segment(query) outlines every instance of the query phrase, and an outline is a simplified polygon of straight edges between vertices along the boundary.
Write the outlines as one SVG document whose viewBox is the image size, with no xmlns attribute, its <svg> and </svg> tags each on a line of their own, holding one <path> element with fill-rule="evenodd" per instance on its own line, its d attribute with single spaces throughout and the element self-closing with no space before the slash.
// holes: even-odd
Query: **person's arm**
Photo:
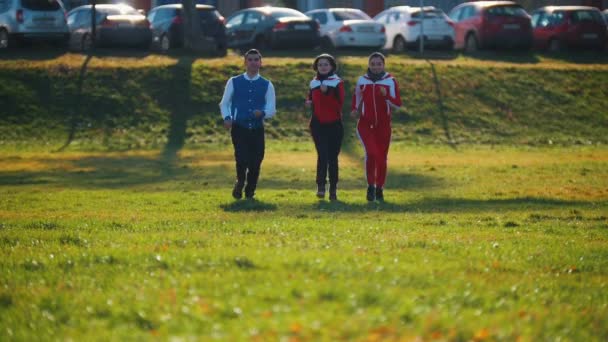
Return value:
<svg viewBox="0 0 608 342">
<path fill-rule="evenodd" d="M 345 92 L 344 87 L 344 83 L 342 80 L 338 83 L 337 90 L 337 97 L 338 105 L 340 109 L 341 110 L 344 104 Z"/>
<path fill-rule="evenodd" d="M 389 90 L 388 99 L 389 103 L 393 108 L 397 108 L 401 107 L 402 103 L 402 100 L 401 100 L 399 88 L 396 80 L 393 77 L 393 83 L 394 83 L 393 87 L 390 87 L 390 92 Z"/>
<path fill-rule="evenodd" d="M 266 119 L 270 118 L 274 116 L 276 112 L 276 101 L 275 90 L 273 84 L 269 80 L 269 83 L 267 91 L 265 96 L 266 104 L 265 108 L 263 110 L 263 115 L 265 119 Z"/>
<path fill-rule="evenodd" d="M 232 77 L 227 81 L 221 102 L 219 104 L 221 115 L 225 122 L 227 119 L 232 120 L 232 115 L 231 111 L 232 99 L 234 91 L 232 80 Z"/>
</svg>

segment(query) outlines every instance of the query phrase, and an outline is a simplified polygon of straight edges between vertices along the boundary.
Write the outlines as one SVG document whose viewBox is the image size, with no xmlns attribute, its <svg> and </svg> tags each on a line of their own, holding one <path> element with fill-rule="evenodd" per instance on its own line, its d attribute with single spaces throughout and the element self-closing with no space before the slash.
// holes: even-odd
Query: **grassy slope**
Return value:
<svg viewBox="0 0 608 342">
<path fill-rule="evenodd" d="M 86 61 L 84 56 L 67 54 L 51 60 L 0 60 L 0 97 L 4 105 L 0 109 L 0 144 L 11 145 L 35 135 L 43 136 L 35 142 L 57 147 L 64 142 L 71 128 L 76 134 L 75 146 L 116 149 L 135 148 L 160 148 L 169 143 L 196 147 L 212 142 L 227 143 L 227 138 L 218 123 L 217 106 L 227 77 L 242 71 L 241 59 L 234 56 L 223 59 L 195 59 L 188 57 L 168 57 L 148 56 L 141 59 L 98 56 Z M 511 61 L 489 61 L 460 58 L 427 61 L 395 56 L 389 59 L 389 69 L 399 80 L 405 104 L 404 108 L 395 113 L 394 140 L 421 143 L 444 142 L 448 132 L 457 143 L 477 143 L 545 144 L 550 143 L 606 143 L 607 105 L 608 91 L 604 85 L 608 70 L 600 57 L 597 64 L 579 64 L 522 58 Z M 306 129 L 307 113 L 301 104 L 311 73 L 308 58 L 267 57 L 263 73 L 274 81 L 277 91 L 279 116 L 269 124 L 269 136 L 295 140 L 308 140 Z M 340 73 L 346 81 L 348 96 L 357 77 L 365 68 L 365 57 L 343 57 Z"/>
</svg>

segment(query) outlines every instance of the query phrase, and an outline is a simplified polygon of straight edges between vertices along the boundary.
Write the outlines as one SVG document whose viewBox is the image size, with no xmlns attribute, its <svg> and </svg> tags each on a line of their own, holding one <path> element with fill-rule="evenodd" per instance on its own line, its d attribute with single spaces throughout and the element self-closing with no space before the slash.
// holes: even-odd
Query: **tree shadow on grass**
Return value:
<svg viewBox="0 0 608 342">
<path fill-rule="evenodd" d="M 413 202 L 407 206 L 409 211 L 431 213 L 444 213 L 459 212 L 464 213 L 517 211 L 543 210 L 573 207 L 589 207 L 599 205 L 607 205 L 606 201 L 597 202 L 574 200 L 565 200 L 552 198 L 532 197 L 519 197 L 517 198 L 495 199 L 477 199 L 455 198 L 427 198 L 417 202 Z"/>
<path fill-rule="evenodd" d="M 251 200 L 247 199 L 245 200 L 236 200 L 230 204 L 220 205 L 220 208 L 227 212 L 260 212 L 277 211 L 277 205 L 261 201 L 256 199 Z"/>
<path fill-rule="evenodd" d="M 194 169 L 172 165 L 167 166 L 163 161 L 154 156 L 147 157 L 141 156 L 94 156 L 69 160 L 39 159 L 34 161 L 47 166 L 43 171 L 16 171 L 0 172 L 0 185 L 20 186 L 25 185 L 44 185 L 61 186 L 71 188 L 98 188 L 115 189 L 146 185 L 151 185 L 168 181 L 183 181 L 187 180 L 193 182 L 195 175 Z M 0 158 L 0 162 L 10 162 L 11 158 Z"/>
<path fill-rule="evenodd" d="M 378 212 L 401 213 L 476 213 L 490 212 L 497 213 L 508 211 L 525 211 L 558 209 L 603 206 L 608 205 L 608 201 L 596 202 L 569 200 L 564 200 L 548 198 L 522 197 L 521 198 L 499 199 L 489 199 L 485 200 L 458 198 L 428 198 L 411 202 L 400 202 L 389 200 L 382 202 L 376 202 L 356 203 L 340 201 L 326 201 L 322 200 L 312 205 L 294 205 L 293 210 L 287 210 L 300 213 L 307 211 L 311 213 L 326 212 L 367 213 Z M 291 209 L 291 204 L 286 206 Z"/>
</svg>

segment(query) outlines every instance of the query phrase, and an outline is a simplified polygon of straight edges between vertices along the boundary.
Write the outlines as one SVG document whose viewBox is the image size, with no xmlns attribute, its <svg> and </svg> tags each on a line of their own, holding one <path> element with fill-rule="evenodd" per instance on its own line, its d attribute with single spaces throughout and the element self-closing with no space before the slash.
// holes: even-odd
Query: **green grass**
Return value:
<svg viewBox="0 0 608 342">
<path fill-rule="evenodd" d="M 361 148 L 350 146 L 341 155 L 341 179 L 338 204 L 314 198 L 314 155 L 312 143 L 269 139 L 256 201 L 233 201 L 230 196 L 233 165 L 230 148 L 186 149 L 168 160 L 160 150 L 117 152 L 0 152 L 0 340 L 133 340 L 137 339 L 234 340 L 441 340 L 460 341 L 525 340 L 605 341 L 608 337 L 605 319 L 608 315 L 608 152 L 605 147 L 508 147 L 470 146 L 456 150 L 439 146 L 413 146 L 396 141 L 391 150 L 385 203 L 366 203 Z"/>
<path fill-rule="evenodd" d="M 108 50 L 89 57 L 76 54 L 10 52 L 0 58 L 0 149 L 16 151 L 27 149 L 58 150 L 69 141 L 69 148 L 81 151 L 179 148 L 184 147 L 197 148 L 230 143 L 221 125 L 218 105 L 227 78 L 243 71 L 242 59 L 233 52 L 225 58 L 199 58 L 182 54 L 164 56 L 132 52 L 129 56 Z M 395 75 L 400 84 L 404 107 L 395 113 L 393 140 L 419 144 L 500 144 L 533 146 L 607 144 L 605 128 L 608 124 L 605 80 L 608 76 L 607 54 L 545 55 L 532 53 L 512 54 L 498 51 L 469 56 L 452 53 L 432 52 L 422 57 L 415 54 L 389 56 L 387 69 Z M 302 104 L 312 73 L 310 63 L 317 50 L 297 53 L 271 52 L 264 59 L 263 74 L 271 79 L 276 86 L 278 115 L 268 126 L 268 134 L 272 137 L 293 141 L 308 141 L 307 122 L 309 115 Z M 347 51 L 336 52 L 340 65 L 339 74 L 345 79 L 348 100 L 357 77 L 366 69 L 366 51 Z M 349 112 L 350 101 L 346 101 L 344 112 Z"/>
<path fill-rule="evenodd" d="M 226 78 L 243 70 L 241 59 L 233 51 L 225 58 L 198 58 L 180 53 L 168 56 L 108 50 L 89 57 L 50 50 L 11 50 L 0 58 L 0 341 L 63 340 L 295 340 L 600 341 L 608 340 L 608 180 L 606 54 L 559 54 L 486 52 L 471 56 L 449 53 L 390 55 L 388 69 L 399 79 L 405 107 L 395 113 L 385 203 L 366 203 L 362 152 L 349 117 L 340 164 L 339 202 L 320 201 L 314 197 L 315 154 L 307 129 L 307 114 L 301 105 L 311 73 L 310 64 L 317 51 L 265 53 L 263 72 L 277 87 L 278 115 L 267 126 L 267 151 L 256 201 L 234 201 L 230 196 L 234 168 L 229 136 L 218 122 L 217 107 Z M 348 92 L 365 67 L 367 52 L 338 51 L 338 56 Z"/>
</svg>

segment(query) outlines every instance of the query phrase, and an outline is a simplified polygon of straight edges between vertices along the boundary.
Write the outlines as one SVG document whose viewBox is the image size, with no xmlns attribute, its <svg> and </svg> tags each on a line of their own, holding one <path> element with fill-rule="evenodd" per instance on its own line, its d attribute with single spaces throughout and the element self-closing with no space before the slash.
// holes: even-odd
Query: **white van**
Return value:
<svg viewBox="0 0 608 342">
<path fill-rule="evenodd" d="M 22 40 L 34 40 L 55 41 L 65 45 L 69 38 L 69 32 L 65 16 L 65 11 L 60 0 L 0 0 L 0 49 L 6 49 L 15 43 Z"/>
</svg>

